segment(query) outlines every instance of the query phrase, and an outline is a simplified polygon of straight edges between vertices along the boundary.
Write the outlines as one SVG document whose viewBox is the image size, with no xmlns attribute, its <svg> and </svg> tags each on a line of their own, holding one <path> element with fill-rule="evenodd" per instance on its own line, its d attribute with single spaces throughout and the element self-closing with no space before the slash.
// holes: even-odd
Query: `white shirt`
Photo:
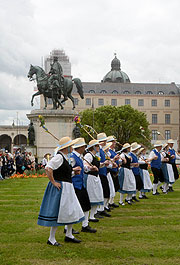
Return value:
<svg viewBox="0 0 180 265">
<path fill-rule="evenodd" d="M 58 154 L 54 156 L 47 164 L 45 168 L 45 169 L 48 168 L 52 168 L 50 169 L 55 170 L 59 168 L 63 163 L 63 155 L 65 159 L 68 160 L 68 159 L 67 155 L 63 154 Z"/>
</svg>

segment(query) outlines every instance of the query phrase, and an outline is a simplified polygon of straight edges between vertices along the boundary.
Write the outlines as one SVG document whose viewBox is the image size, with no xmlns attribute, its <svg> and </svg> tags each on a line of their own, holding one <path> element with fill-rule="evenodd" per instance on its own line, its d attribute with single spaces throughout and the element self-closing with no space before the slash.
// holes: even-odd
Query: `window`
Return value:
<svg viewBox="0 0 180 265">
<path fill-rule="evenodd" d="M 95 91 L 94 90 L 90 90 L 89 93 L 95 93 Z"/>
<path fill-rule="evenodd" d="M 123 94 L 130 94 L 130 92 L 128 91 L 124 91 Z"/>
<path fill-rule="evenodd" d="M 112 94 L 118 94 L 118 92 L 119 91 L 116 90 L 112 91 Z"/>
<path fill-rule="evenodd" d="M 170 107 L 170 100 L 165 100 L 165 107 Z"/>
<path fill-rule="evenodd" d="M 99 106 L 103 106 L 104 104 L 104 99 L 98 99 L 98 104 Z"/>
<path fill-rule="evenodd" d="M 138 99 L 138 106 L 144 106 L 144 99 Z"/>
<path fill-rule="evenodd" d="M 152 114 L 152 124 L 157 124 L 157 114 Z"/>
<path fill-rule="evenodd" d="M 130 105 L 130 99 L 125 99 L 125 105 Z"/>
<path fill-rule="evenodd" d="M 108 92 L 105 90 L 101 90 L 100 94 L 101 93 L 104 94 Z"/>
<path fill-rule="evenodd" d="M 159 95 L 163 95 L 165 93 L 163 91 L 159 91 L 158 93 Z"/>
<path fill-rule="evenodd" d="M 147 94 L 153 94 L 153 92 L 151 91 L 147 91 L 146 95 Z"/>
<path fill-rule="evenodd" d="M 111 105 L 113 106 L 117 106 L 117 99 L 111 99 Z"/>
<path fill-rule="evenodd" d="M 78 98 L 74 98 L 74 101 L 75 105 L 78 105 Z"/>
<path fill-rule="evenodd" d="M 52 98 L 47 98 L 47 104 L 50 105 L 53 103 L 52 100 Z"/>
<path fill-rule="evenodd" d="M 151 106 L 152 105 L 153 106 L 157 106 L 157 101 L 158 100 L 154 99 L 153 98 Z"/>
<path fill-rule="evenodd" d="M 157 140 L 158 139 L 157 134 L 157 130 L 152 130 L 152 140 Z"/>
<path fill-rule="evenodd" d="M 170 114 L 165 114 L 165 124 L 170 124 Z"/>
<path fill-rule="evenodd" d="M 141 91 L 136 91 L 135 94 L 141 94 Z"/>
<path fill-rule="evenodd" d="M 91 105 L 91 98 L 86 98 L 86 105 Z"/>
<path fill-rule="evenodd" d="M 171 139 L 171 131 L 169 130 L 165 130 L 165 138 L 166 140 Z"/>
<path fill-rule="evenodd" d="M 169 93 L 170 95 L 174 95 L 176 93 L 174 91 L 170 91 Z"/>
</svg>

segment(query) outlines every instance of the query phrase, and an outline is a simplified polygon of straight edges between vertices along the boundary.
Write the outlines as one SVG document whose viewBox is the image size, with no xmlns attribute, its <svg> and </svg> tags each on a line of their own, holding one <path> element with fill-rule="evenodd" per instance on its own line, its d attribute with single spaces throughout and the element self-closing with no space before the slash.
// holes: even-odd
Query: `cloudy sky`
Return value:
<svg viewBox="0 0 180 265">
<path fill-rule="evenodd" d="M 49 54 L 52 49 L 64 49 L 66 53 L 70 58 L 72 66 L 72 75 L 75 77 L 80 77 L 82 81 L 100 81 L 103 77 L 110 69 L 110 64 L 115 51 L 121 62 L 121 67 L 129 76 L 132 82 L 168 83 L 172 82 L 180 83 L 180 77 L 179 73 L 180 65 L 180 18 L 179 14 L 180 6 L 180 1 L 176 0 L 171 1 L 167 0 L 90 0 L 0 0 L 0 94 L 0 124 L 12 124 L 13 120 L 16 122 L 17 114 L 21 124 L 29 124 L 25 114 L 31 111 L 30 101 L 36 83 L 28 81 L 27 76 L 30 64 L 41 66 L 41 58 Z M 36 99 L 34 108 L 38 108 L 38 99 Z"/>
</svg>

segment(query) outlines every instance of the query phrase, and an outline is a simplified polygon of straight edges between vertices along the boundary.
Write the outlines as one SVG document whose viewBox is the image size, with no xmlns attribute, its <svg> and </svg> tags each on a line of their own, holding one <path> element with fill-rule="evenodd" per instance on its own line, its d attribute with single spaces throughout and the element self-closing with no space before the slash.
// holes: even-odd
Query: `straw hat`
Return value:
<svg viewBox="0 0 180 265">
<path fill-rule="evenodd" d="M 145 148 L 143 147 L 141 147 L 138 152 L 139 155 L 144 149 L 145 151 Z"/>
<path fill-rule="evenodd" d="M 95 140 L 92 140 L 90 141 L 88 147 L 87 145 L 87 149 L 88 149 L 93 146 L 98 145 L 99 145 L 99 141 L 94 139 Z"/>
<path fill-rule="evenodd" d="M 103 147 L 103 149 L 104 151 L 108 149 L 112 144 L 112 142 L 110 142 L 106 144 L 107 145 Z"/>
<path fill-rule="evenodd" d="M 77 139 L 73 140 L 69 137 L 63 137 L 59 140 L 58 149 L 59 150 L 61 150 L 65 148 L 69 147 L 73 145 L 77 142 Z"/>
<path fill-rule="evenodd" d="M 134 151 L 140 148 L 142 146 L 136 142 L 135 142 L 131 144 L 131 151 Z"/>
<path fill-rule="evenodd" d="M 107 142 L 117 141 L 115 140 L 117 140 L 115 136 L 111 135 L 113 136 L 108 136 L 107 138 Z"/>
<path fill-rule="evenodd" d="M 126 149 L 131 147 L 132 146 L 128 143 L 125 143 L 122 148 L 121 151 L 125 150 Z"/>
<path fill-rule="evenodd" d="M 169 143 L 174 144 L 175 143 L 173 139 L 169 139 L 168 142 Z"/>
<path fill-rule="evenodd" d="M 158 147 L 163 146 L 161 142 L 162 141 L 156 141 L 154 145 L 154 147 Z"/>
<path fill-rule="evenodd" d="M 73 146 L 74 149 L 84 146 L 88 145 L 86 144 L 84 138 L 78 138 L 76 139 L 77 141 Z"/>
<path fill-rule="evenodd" d="M 104 133 L 100 133 L 98 134 L 97 135 L 97 139 L 100 143 L 100 141 L 104 141 L 108 139 L 107 135 Z"/>
<path fill-rule="evenodd" d="M 163 144 L 163 149 L 165 149 L 168 145 L 168 143 L 164 143 L 166 144 Z"/>
</svg>

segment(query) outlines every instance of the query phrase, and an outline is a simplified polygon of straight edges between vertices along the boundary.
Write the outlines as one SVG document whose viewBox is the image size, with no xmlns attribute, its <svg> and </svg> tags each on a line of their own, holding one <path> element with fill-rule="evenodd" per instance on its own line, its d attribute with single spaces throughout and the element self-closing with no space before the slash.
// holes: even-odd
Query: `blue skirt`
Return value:
<svg viewBox="0 0 180 265">
<path fill-rule="evenodd" d="M 58 182 L 61 184 L 61 188 L 59 191 L 50 181 L 48 184 L 44 194 L 43 200 L 41 205 L 37 224 L 43 226 L 51 227 L 52 226 L 63 226 L 67 224 L 70 224 L 77 223 L 81 222 L 84 218 L 81 219 L 75 222 L 65 223 L 57 223 L 59 211 L 60 208 L 61 198 L 63 187 L 63 182 L 59 181 L 55 181 Z"/>
</svg>

